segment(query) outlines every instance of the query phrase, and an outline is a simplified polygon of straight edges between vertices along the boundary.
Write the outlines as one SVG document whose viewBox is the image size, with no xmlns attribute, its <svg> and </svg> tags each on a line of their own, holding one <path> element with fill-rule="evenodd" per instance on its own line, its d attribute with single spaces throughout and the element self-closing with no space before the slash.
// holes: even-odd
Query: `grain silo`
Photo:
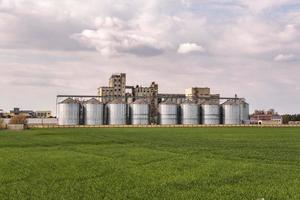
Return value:
<svg viewBox="0 0 300 200">
<path fill-rule="evenodd" d="M 199 105 L 196 103 L 190 100 L 187 100 L 181 104 L 181 120 L 182 124 L 187 124 L 185 125 L 192 124 L 199 124 L 200 120 L 200 112 Z"/>
<path fill-rule="evenodd" d="M 211 125 L 215 125 L 220 124 L 220 108 L 219 104 L 216 103 L 211 101 L 206 101 L 201 105 L 202 115 L 202 124 Z"/>
<path fill-rule="evenodd" d="M 247 103 L 243 100 L 241 100 L 240 103 L 240 116 L 241 124 L 246 124 L 248 122 L 249 124 L 249 104 Z"/>
<path fill-rule="evenodd" d="M 127 111 L 126 113 L 127 104 L 121 99 L 116 99 L 107 104 L 108 118 L 108 123 L 111 125 L 125 125 L 127 120 Z"/>
<path fill-rule="evenodd" d="M 149 113 L 150 115 L 149 105 L 147 101 L 143 99 L 139 99 L 134 102 L 130 104 L 131 116 L 131 123 L 134 125 L 148 125 L 149 123 Z"/>
<path fill-rule="evenodd" d="M 222 105 L 223 123 L 226 124 L 230 125 L 235 125 L 240 124 L 240 104 L 238 100 L 232 99 L 233 100 L 228 100 L 224 103 Z"/>
<path fill-rule="evenodd" d="M 103 115 L 104 111 L 104 107 L 103 103 L 99 102 L 97 99 L 93 98 L 84 103 L 84 121 L 86 125 L 102 125 L 104 121 Z"/>
<path fill-rule="evenodd" d="M 58 108 L 59 111 L 58 120 L 59 125 L 78 125 L 79 123 L 79 103 L 73 99 L 72 98 L 68 98 L 63 101 L 59 103 Z"/>
<path fill-rule="evenodd" d="M 165 125 L 173 125 L 178 124 L 178 108 L 177 104 L 172 102 L 171 100 L 168 100 L 159 104 L 160 124 Z"/>
</svg>

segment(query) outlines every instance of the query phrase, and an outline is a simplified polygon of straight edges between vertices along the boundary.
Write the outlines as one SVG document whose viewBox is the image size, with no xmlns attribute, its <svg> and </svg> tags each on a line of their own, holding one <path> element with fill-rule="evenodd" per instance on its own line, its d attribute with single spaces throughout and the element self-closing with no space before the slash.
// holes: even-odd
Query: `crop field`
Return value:
<svg viewBox="0 0 300 200">
<path fill-rule="evenodd" d="M 72 200 L 81 199 L 210 199 L 223 199 L 233 200 L 240 199 L 291 199 L 300 200 L 300 128 L 131 128 L 73 129 L 33 129 L 20 132 L 0 131 L 0 199 L 38 199 L 68 199 Z"/>
</svg>

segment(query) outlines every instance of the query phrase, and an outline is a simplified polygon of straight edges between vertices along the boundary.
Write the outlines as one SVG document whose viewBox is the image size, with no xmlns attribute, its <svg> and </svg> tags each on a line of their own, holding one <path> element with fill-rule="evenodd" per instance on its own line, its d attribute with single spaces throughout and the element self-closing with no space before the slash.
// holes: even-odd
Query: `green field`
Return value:
<svg viewBox="0 0 300 200">
<path fill-rule="evenodd" d="M 0 131 L 0 199 L 56 199 L 182 199 L 254 199 L 300 199 L 300 128 L 151 128 L 104 128 L 102 129 L 36 129 L 19 132 Z"/>
</svg>

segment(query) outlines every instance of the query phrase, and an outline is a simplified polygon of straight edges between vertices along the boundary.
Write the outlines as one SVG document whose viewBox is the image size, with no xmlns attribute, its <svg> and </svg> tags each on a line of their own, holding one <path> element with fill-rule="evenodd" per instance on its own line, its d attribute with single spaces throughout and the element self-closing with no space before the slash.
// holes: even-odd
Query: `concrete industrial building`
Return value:
<svg viewBox="0 0 300 200">
<path fill-rule="evenodd" d="M 122 73 L 118 74 L 114 74 L 110 77 L 109 82 L 109 86 L 101 87 L 98 88 L 98 96 L 102 96 L 103 98 L 99 99 L 103 102 L 106 103 L 110 101 L 111 101 L 117 97 L 124 97 L 126 92 L 126 74 Z"/>
</svg>

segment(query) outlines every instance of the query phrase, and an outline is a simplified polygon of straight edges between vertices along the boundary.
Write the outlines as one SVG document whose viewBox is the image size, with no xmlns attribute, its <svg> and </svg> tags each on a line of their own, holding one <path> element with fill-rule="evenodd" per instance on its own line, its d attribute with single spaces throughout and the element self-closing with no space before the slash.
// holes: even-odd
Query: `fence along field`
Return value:
<svg viewBox="0 0 300 200">
<path fill-rule="evenodd" d="M 165 199 L 300 199 L 300 128 L 234 128 L 110 128 L 106 129 L 92 128 L 31 129 L 22 132 L 0 131 L 0 199 Z"/>
</svg>

